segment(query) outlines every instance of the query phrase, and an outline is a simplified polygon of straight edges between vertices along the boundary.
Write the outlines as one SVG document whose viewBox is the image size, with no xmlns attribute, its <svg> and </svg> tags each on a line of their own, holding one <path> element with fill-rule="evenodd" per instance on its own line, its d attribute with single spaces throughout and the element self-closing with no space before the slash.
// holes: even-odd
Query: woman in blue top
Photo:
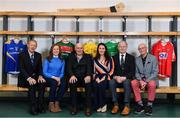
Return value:
<svg viewBox="0 0 180 118">
<path fill-rule="evenodd" d="M 64 73 L 65 63 L 61 58 L 61 53 L 60 48 L 57 44 L 53 45 L 52 46 L 49 53 L 48 57 L 45 59 L 43 67 L 43 73 L 46 79 L 50 86 L 49 99 L 49 110 L 52 112 L 60 112 L 61 110 L 60 105 L 59 107 L 59 102 L 63 95 L 64 95 L 65 91 L 65 82 L 63 78 L 64 77 Z M 57 89 L 57 93 L 56 91 Z"/>
</svg>

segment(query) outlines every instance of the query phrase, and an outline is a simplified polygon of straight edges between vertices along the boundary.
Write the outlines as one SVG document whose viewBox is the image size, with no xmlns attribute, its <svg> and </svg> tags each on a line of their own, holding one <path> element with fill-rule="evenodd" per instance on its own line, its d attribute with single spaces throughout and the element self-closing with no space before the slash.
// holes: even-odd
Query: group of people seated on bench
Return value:
<svg viewBox="0 0 180 118">
<path fill-rule="evenodd" d="M 48 55 L 43 64 L 41 54 L 35 51 L 37 47 L 37 42 L 34 40 L 29 40 L 27 44 L 28 50 L 25 52 L 20 53 L 20 73 L 18 79 L 18 86 L 23 87 L 27 87 L 29 91 L 28 90 L 30 101 L 30 114 L 36 115 L 39 113 L 46 113 L 46 107 L 44 97 L 45 89 L 46 85 L 50 87 L 49 96 L 49 105 L 48 107 L 50 112 L 58 112 L 62 111 L 60 104 L 65 93 L 68 87 L 70 88 L 71 108 L 70 113 L 73 115 L 77 114 L 78 109 L 77 96 L 77 87 L 85 87 L 85 110 L 84 112 L 86 116 L 91 116 L 94 106 L 97 112 L 107 112 L 106 93 L 107 87 L 111 91 L 113 106 L 111 113 L 115 114 L 119 112 L 119 104 L 117 95 L 116 90 L 117 87 L 121 87 L 124 89 L 123 110 L 121 111 L 121 115 L 129 116 L 130 110 L 130 102 L 131 90 L 133 91 L 136 104 L 135 111 L 136 115 L 145 112 L 146 115 L 152 115 L 152 106 L 155 99 L 155 90 L 157 85 L 158 65 L 157 59 L 152 55 L 147 52 L 147 46 L 143 43 L 139 44 L 138 48 L 140 56 L 136 58 L 128 53 L 127 52 L 128 44 L 124 41 L 120 41 L 118 44 L 118 49 L 119 53 L 112 57 L 108 53 L 106 45 L 103 43 L 99 43 L 97 49 L 97 53 L 94 59 L 89 55 L 84 53 L 83 49 L 83 45 L 81 43 L 77 43 L 74 48 L 74 52 L 71 53 L 66 60 L 63 60 L 61 56 L 61 51 L 59 45 L 52 45 Z M 146 89 L 148 94 L 147 103 L 143 104 L 140 91 Z M 36 95 L 36 91 L 38 91 L 37 97 Z"/>
</svg>

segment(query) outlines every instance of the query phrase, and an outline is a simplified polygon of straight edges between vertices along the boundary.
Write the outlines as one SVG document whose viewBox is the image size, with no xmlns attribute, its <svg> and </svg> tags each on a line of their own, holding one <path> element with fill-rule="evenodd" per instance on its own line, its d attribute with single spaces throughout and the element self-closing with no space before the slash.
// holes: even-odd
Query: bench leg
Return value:
<svg viewBox="0 0 180 118">
<path fill-rule="evenodd" d="M 167 94 L 167 98 L 169 103 L 174 103 L 175 99 L 175 94 L 174 94 L 170 93 L 172 94 Z"/>
</svg>

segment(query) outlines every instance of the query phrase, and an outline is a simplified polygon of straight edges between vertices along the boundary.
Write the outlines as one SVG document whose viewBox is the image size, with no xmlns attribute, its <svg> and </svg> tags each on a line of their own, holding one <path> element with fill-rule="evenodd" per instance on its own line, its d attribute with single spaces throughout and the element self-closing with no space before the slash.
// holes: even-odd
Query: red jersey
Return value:
<svg viewBox="0 0 180 118">
<path fill-rule="evenodd" d="M 152 50 L 151 52 L 156 58 L 157 56 L 158 62 L 159 73 L 158 74 L 159 78 L 164 78 L 169 77 L 171 76 L 172 66 L 172 62 L 176 60 L 176 58 L 174 50 L 173 44 L 169 41 L 164 44 L 163 44 L 162 40 L 160 40 L 152 46 Z"/>
</svg>

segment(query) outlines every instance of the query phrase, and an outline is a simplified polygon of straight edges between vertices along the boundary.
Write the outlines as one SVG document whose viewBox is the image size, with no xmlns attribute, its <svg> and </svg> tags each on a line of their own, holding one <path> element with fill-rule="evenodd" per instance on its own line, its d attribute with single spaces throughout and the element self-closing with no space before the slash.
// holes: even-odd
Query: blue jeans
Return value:
<svg viewBox="0 0 180 118">
<path fill-rule="evenodd" d="M 131 82 L 130 84 L 131 80 L 127 79 L 122 83 L 118 84 L 120 83 L 118 83 L 113 79 L 109 81 L 109 87 L 111 91 L 112 96 L 112 100 L 114 103 L 118 103 L 116 89 L 118 87 L 123 87 L 124 89 L 124 103 L 129 104 L 130 103 L 131 89 Z"/>
<path fill-rule="evenodd" d="M 67 88 L 66 86 L 66 82 L 64 78 L 61 79 L 61 82 L 59 86 L 56 84 L 58 84 L 57 81 L 51 78 L 47 78 L 46 81 L 47 79 L 47 83 L 50 87 L 49 96 L 49 100 L 50 102 L 61 101 L 63 96 L 64 96 L 65 93 Z"/>
</svg>

